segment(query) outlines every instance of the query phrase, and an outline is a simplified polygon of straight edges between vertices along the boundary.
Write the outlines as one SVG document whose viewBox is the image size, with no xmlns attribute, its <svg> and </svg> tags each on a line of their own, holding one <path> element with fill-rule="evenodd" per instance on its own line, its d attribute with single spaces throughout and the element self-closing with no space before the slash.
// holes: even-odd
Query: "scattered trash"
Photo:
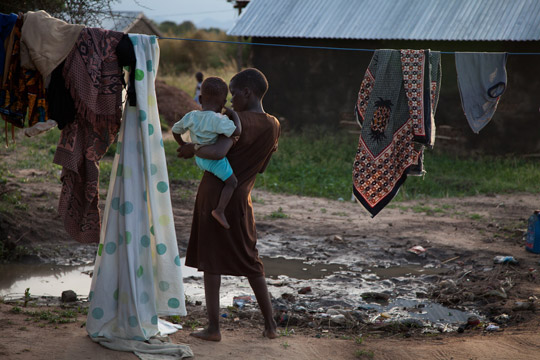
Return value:
<svg viewBox="0 0 540 360">
<path fill-rule="evenodd" d="M 456 260 L 460 258 L 460 256 L 456 256 L 451 258 L 450 258 L 441 262 L 441 264 L 445 264 L 452 261 Z"/>
<path fill-rule="evenodd" d="M 336 325 L 345 325 L 347 321 L 345 315 L 341 314 L 337 314 L 339 315 L 332 315 L 330 318 L 330 322 Z"/>
<path fill-rule="evenodd" d="M 417 245 L 418 246 L 414 246 L 407 250 L 408 252 L 413 253 L 419 255 L 423 254 L 427 251 L 426 250 L 424 247 Z"/>
<path fill-rule="evenodd" d="M 496 316 L 494 319 L 495 322 L 500 325 L 508 323 L 509 319 L 510 321 L 510 316 L 506 314 L 503 314 Z"/>
<path fill-rule="evenodd" d="M 286 312 L 282 312 L 282 313 L 275 317 L 275 319 L 277 323 L 278 326 L 287 326 L 289 322 L 289 316 Z"/>
<path fill-rule="evenodd" d="M 236 306 L 241 309 L 242 308 L 247 304 L 249 303 L 253 303 L 256 299 L 255 300 L 255 296 L 251 295 L 246 295 L 242 296 L 237 296 L 233 297 L 233 306 Z"/>
<path fill-rule="evenodd" d="M 501 331 L 500 326 L 492 324 L 488 325 L 485 329 L 487 331 L 492 332 Z"/>
<path fill-rule="evenodd" d="M 311 287 L 309 286 L 301 288 L 298 292 L 298 294 L 306 294 L 312 291 Z"/>
<path fill-rule="evenodd" d="M 289 293 L 283 293 L 281 296 L 281 298 L 289 302 L 294 303 L 296 300 L 295 296 L 293 294 Z"/>
<path fill-rule="evenodd" d="M 514 264 L 512 265 L 518 264 L 518 261 L 512 256 L 495 256 L 493 261 L 494 261 L 495 264 Z"/>
<path fill-rule="evenodd" d="M 516 301 L 512 309 L 515 311 L 532 310 L 534 310 L 535 306 L 534 302 L 528 301 Z"/>
<path fill-rule="evenodd" d="M 496 290 L 492 290 L 488 291 L 483 295 L 486 297 L 497 297 L 501 299 L 507 299 L 507 295 L 503 288 L 501 288 L 501 291 Z"/>
<path fill-rule="evenodd" d="M 413 328 L 421 328 L 425 327 L 425 324 L 420 319 L 410 318 L 405 318 L 400 321 L 401 323 L 402 324 L 408 327 Z"/>
<path fill-rule="evenodd" d="M 529 251 L 535 253 L 540 253 L 540 210 L 536 210 L 528 219 L 528 226 L 526 236 L 526 243 L 525 248 Z"/>
<path fill-rule="evenodd" d="M 383 293 L 377 292 L 366 292 L 362 294 L 361 295 L 362 299 L 365 300 L 383 301 L 386 302 L 389 300 L 390 296 L 391 295 Z"/>
<path fill-rule="evenodd" d="M 476 316 L 470 316 L 467 321 L 467 325 L 471 327 L 475 327 L 479 325 L 480 325 L 480 319 Z"/>
<path fill-rule="evenodd" d="M 382 313 L 381 312 L 380 317 L 387 319 L 391 318 L 391 315 L 387 313 Z"/>
<path fill-rule="evenodd" d="M 224 313 L 220 315 L 222 316 L 220 317 L 227 318 L 228 314 L 227 316 L 227 313 Z"/>
</svg>

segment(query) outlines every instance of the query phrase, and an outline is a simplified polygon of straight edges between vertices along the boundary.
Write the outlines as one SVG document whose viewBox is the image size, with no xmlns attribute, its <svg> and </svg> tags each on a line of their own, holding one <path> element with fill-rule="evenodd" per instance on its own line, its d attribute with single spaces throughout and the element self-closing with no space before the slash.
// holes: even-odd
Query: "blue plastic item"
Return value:
<svg viewBox="0 0 540 360">
<path fill-rule="evenodd" d="M 530 217 L 528 221 L 528 228 L 526 238 L 526 250 L 535 253 L 540 253 L 540 210 L 536 210 Z"/>
</svg>

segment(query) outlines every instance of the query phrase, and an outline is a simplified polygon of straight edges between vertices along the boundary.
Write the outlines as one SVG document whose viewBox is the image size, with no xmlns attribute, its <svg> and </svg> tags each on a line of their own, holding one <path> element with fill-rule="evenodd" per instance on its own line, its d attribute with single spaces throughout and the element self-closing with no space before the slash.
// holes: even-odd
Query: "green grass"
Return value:
<svg viewBox="0 0 540 360">
<path fill-rule="evenodd" d="M 285 214 L 283 211 L 282 207 L 278 207 L 280 208 L 276 211 L 273 211 L 269 216 L 270 218 L 275 219 L 280 219 L 289 218 L 289 215 Z"/>
<path fill-rule="evenodd" d="M 5 180 L 5 178 L 14 178 L 13 170 L 18 169 L 35 169 L 46 173 L 46 175 L 35 176 L 31 178 L 32 182 L 59 181 L 59 173 L 61 167 L 53 163 L 54 155 L 60 134 L 59 130 L 56 128 L 48 132 L 39 136 L 30 138 L 20 135 L 20 129 L 15 143 L 11 139 L 11 134 L 9 134 L 9 145 L 6 149 L 3 145 L 0 150 L 0 155 L 4 155 L 8 158 L 0 163 L 0 182 Z M 31 179 L 22 178 L 18 181 L 24 183 Z M 4 136 L 0 136 L 0 142 L 5 142 Z"/>
<path fill-rule="evenodd" d="M 281 136 L 278 152 L 274 154 L 266 172 L 258 177 L 256 186 L 270 191 L 335 199 L 349 199 L 352 191 L 352 166 L 357 144 L 357 136 L 342 132 L 329 132 L 313 130 L 298 134 L 287 133 Z M 432 151 L 425 151 L 425 167 L 427 174 L 423 177 L 409 177 L 396 197 L 397 201 L 426 198 L 457 197 L 484 194 L 523 192 L 537 192 L 539 188 L 538 181 L 540 177 L 540 164 L 536 161 L 522 159 L 515 157 L 493 157 L 461 158 L 448 154 L 439 154 Z M 440 212 L 440 209 L 431 209 L 431 212 Z"/>
<path fill-rule="evenodd" d="M 343 131 L 334 131 L 312 128 L 300 133 L 285 133 L 281 136 L 278 150 L 274 155 L 265 173 L 259 174 L 255 184 L 256 188 L 282 193 L 337 199 L 350 199 L 352 188 L 352 165 L 357 146 L 358 137 Z M 409 177 L 396 197 L 396 201 L 412 199 L 454 197 L 482 194 L 500 194 L 518 192 L 539 192 L 540 164 L 536 161 L 515 157 L 478 157 L 460 158 L 450 154 L 441 154 L 431 151 L 426 151 L 425 156 L 426 177 Z M 35 182 L 46 181 L 60 182 L 59 175 L 61 168 L 52 162 L 60 132 L 57 128 L 47 133 L 34 138 L 18 137 L 18 142 L 0 150 L 6 161 L 0 162 L 0 184 L 15 180 L 18 169 L 34 169 L 42 171 L 45 175 L 18 179 L 22 186 L 29 181 Z M 184 160 L 176 157 L 177 144 L 172 139 L 164 142 L 168 165 L 170 181 L 178 183 L 200 179 L 203 173 L 196 165 L 193 159 Z M 100 163 L 100 188 L 106 189 L 109 181 L 115 148 L 114 144 Z M 14 191 L 0 195 L 0 211 L 16 206 L 24 208 L 19 192 Z M 426 208 L 420 206 L 413 211 L 431 213 L 440 213 L 447 209 L 434 207 Z M 472 215 L 477 220 L 481 217 Z"/>
</svg>

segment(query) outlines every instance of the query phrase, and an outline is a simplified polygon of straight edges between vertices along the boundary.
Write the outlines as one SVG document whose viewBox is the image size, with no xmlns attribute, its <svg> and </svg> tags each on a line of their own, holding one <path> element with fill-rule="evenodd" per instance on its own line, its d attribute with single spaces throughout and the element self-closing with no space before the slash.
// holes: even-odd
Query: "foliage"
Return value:
<svg viewBox="0 0 540 360">
<path fill-rule="evenodd" d="M 186 92 L 190 97 L 194 97 L 197 82 L 193 72 L 170 72 L 166 74 L 160 73 L 159 75 L 159 79 L 165 81 L 168 85 L 176 87 Z M 227 83 L 229 83 L 231 78 L 237 73 L 236 61 L 232 60 L 231 61 L 218 68 L 209 68 L 204 71 L 204 77 L 215 76 L 222 78 Z"/>
<path fill-rule="evenodd" d="M 0 0 L 0 12 L 5 13 L 14 13 L 32 11 L 44 10 L 53 16 L 69 23 L 90 25 L 95 26 L 100 25 L 102 20 L 111 15 L 111 5 L 119 0 L 26 0 L 10 1 Z"/>
<path fill-rule="evenodd" d="M 183 36 L 192 32 L 196 31 L 196 27 L 194 23 L 190 21 L 185 21 L 181 23 L 177 24 L 171 21 L 164 21 L 158 25 L 159 30 L 163 33 L 168 36 Z"/>
<path fill-rule="evenodd" d="M 238 41 L 235 37 L 227 36 L 221 29 L 198 29 L 186 30 L 190 27 L 186 25 L 181 29 L 182 24 L 174 27 L 171 25 L 160 23 L 160 28 L 168 28 L 167 35 L 170 37 L 179 37 L 199 40 L 201 41 L 173 40 L 160 39 L 160 71 L 167 74 L 185 72 L 193 73 L 197 71 L 204 71 L 211 68 L 221 68 L 230 63 L 238 60 L 238 46 L 242 46 L 240 54 L 242 64 L 246 64 L 248 59 L 250 48 L 246 45 L 240 45 L 224 43 L 219 43 L 222 41 Z"/>
</svg>

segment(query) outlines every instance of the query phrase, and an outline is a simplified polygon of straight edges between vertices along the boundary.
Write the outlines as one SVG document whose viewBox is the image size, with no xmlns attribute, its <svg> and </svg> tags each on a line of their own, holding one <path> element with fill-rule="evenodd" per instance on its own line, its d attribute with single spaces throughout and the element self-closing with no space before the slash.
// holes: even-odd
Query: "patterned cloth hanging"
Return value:
<svg viewBox="0 0 540 360">
<path fill-rule="evenodd" d="M 4 77 L 5 81 L 2 85 L 0 91 L 0 112 L 4 120 L 20 128 L 25 127 L 25 118 L 28 118 L 27 126 L 30 127 L 39 122 L 44 122 L 48 120 L 47 111 L 47 104 L 45 88 L 43 78 L 39 71 L 35 70 L 26 69 L 22 67 L 20 62 L 21 44 L 21 33 L 23 25 L 23 16 L 19 15 L 11 34 L 8 47 L 8 52 L 9 59 L 6 63 L 7 67 L 7 72 Z"/>
<path fill-rule="evenodd" d="M 100 231 L 99 192 L 99 161 L 113 142 L 119 130 L 122 114 L 121 106 L 122 102 L 122 73 L 116 53 L 116 47 L 124 33 L 94 28 L 86 28 L 81 31 L 76 45 L 67 57 L 63 70 L 66 86 L 74 100 L 76 111 L 76 121 L 67 125 L 63 130 L 55 154 L 54 163 L 63 166 L 61 178 L 63 184 L 59 202 L 58 213 L 63 217 L 65 230 L 77 241 L 83 243 L 99 242 Z"/>
<path fill-rule="evenodd" d="M 158 334 L 158 315 L 186 315 L 183 284 L 171 203 L 167 167 L 162 138 L 154 84 L 159 60 L 159 47 L 155 37 L 144 35 L 130 35 L 137 58 L 135 73 L 136 107 L 127 105 L 125 108 L 112 170 L 94 273 L 89 297 L 90 305 L 86 328 L 91 337 L 97 341 L 101 338 L 117 338 L 144 341 Z"/>
<path fill-rule="evenodd" d="M 434 116 L 439 94 L 441 74 L 440 53 L 427 50 L 377 50 L 372 59 L 360 87 L 357 103 L 355 107 L 357 119 L 362 127 L 358 148 L 353 167 L 353 193 L 357 200 L 374 216 L 382 210 L 397 193 L 411 167 L 421 165 L 421 147 L 415 147 L 414 142 L 431 147 L 434 145 L 435 133 Z"/>
</svg>

